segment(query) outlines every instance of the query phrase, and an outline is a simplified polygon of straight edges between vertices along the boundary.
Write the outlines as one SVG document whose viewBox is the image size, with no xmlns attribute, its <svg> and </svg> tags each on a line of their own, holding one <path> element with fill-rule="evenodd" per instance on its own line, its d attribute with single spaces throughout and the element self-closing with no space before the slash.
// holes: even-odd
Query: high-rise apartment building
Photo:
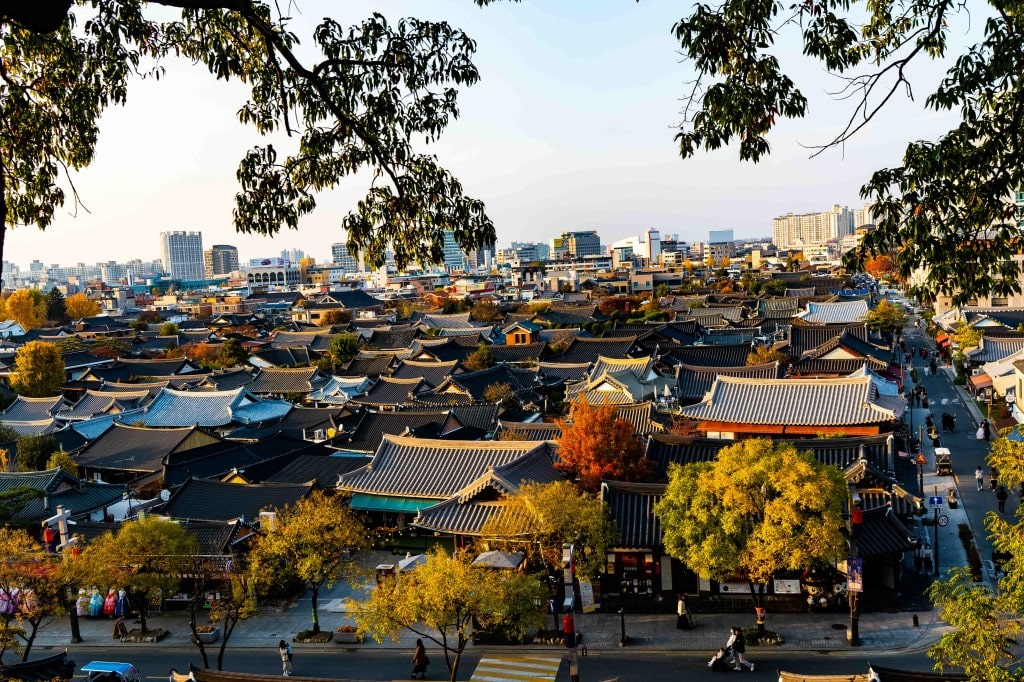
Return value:
<svg viewBox="0 0 1024 682">
<path fill-rule="evenodd" d="M 201 232 L 170 231 L 160 233 L 161 241 L 161 253 L 164 267 L 167 274 L 173 279 L 184 281 L 199 281 L 205 279 L 204 261 Z"/>
<path fill-rule="evenodd" d="M 334 264 L 342 269 L 345 274 L 355 274 L 363 270 L 360 263 L 361 259 L 350 254 L 346 243 L 333 243 L 331 246 L 332 260 Z"/>
<path fill-rule="evenodd" d="M 830 211 L 797 215 L 790 213 L 772 220 L 772 232 L 773 242 L 779 249 L 800 248 L 809 245 L 818 245 L 841 239 L 855 231 L 855 212 L 848 208 L 835 205 Z"/>
<path fill-rule="evenodd" d="M 206 278 L 211 279 L 217 276 L 226 275 L 234 271 L 239 270 L 239 261 L 237 248 L 231 245 L 214 245 L 208 250 L 204 251 L 204 269 Z"/>
</svg>

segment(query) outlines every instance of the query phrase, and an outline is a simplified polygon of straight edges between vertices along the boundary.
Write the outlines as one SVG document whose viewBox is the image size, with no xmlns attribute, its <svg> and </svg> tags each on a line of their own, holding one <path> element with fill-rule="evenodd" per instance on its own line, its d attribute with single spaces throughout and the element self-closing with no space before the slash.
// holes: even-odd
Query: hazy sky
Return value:
<svg viewBox="0 0 1024 682">
<path fill-rule="evenodd" d="M 808 118 L 785 123 L 772 137 L 773 156 L 757 165 L 741 164 L 732 148 L 682 161 L 672 140 L 691 68 L 681 61 L 671 29 L 690 4 L 665 0 L 529 0 L 477 8 L 470 0 L 376 1 L 297 0 L 300 13 L 292 28 L 306 44 L 312 28 L 324 14 L 349 24 L 377 10 L 392 19 L 407 15 L 446 20 L 476 39 L 481 82 L 460 94 L 461 116 L 431 149 L 461 180 L 467 192 L 483 200 L 497 227 L 499 247 L 515 240 L 546 240 L 564 229 L 598 229 L 605 244 L 651 226 L 689 241 L 706 239 L 708 229 L 734 228 L 737 237 L 770 235 L 770 219 L 784 213 L 821 211 L 837 203 L 859 208 L 858 190 L 874 169 L 897 164 L 906 141 L 919 138 L 933 139 L 951 126 L 951 119 L 922 108 L 941 72 L 935 64 L 915 71 L 915 102 L 898 101 L 848 145 L 811 159 L 808 146 L 825 142 L 840 129 L 852 105 L 827 96 L 840 85 L 818 65 L 799 56 L 798 33 L 785 33 L 780 57 L 811 101 Z M 46 232 L 21 227 L 8 233 L 5 258 L 23 267 L 33 259 L 62 264 L 159 257 L 159 232 L 167 230 L 201 230 L 205 249 L 216 243 L 235 244 L 242 259 L 277 255 L 282 249 L 299 248 L 319 260 L 327 259 L 331 243 L 345 239 L 339 220 L 367 188 L 364 178 L 352 178 L 343 188 L 318 198 L 319 208 L 295 230 L 271 238 L 237 235 L 231 225 L 236 165 L 246 149 L 261 142 L 256 132 L 238 124 L 235 114 L 246 96 L 243 86 L 213 80 L 204 67 L 170 62 L 164 79 L 133 82 L 127 107 L 110 109 L 103 120 L 96 162 L 73 177 L 87 211 L 66 206 Z"/>
</svg>

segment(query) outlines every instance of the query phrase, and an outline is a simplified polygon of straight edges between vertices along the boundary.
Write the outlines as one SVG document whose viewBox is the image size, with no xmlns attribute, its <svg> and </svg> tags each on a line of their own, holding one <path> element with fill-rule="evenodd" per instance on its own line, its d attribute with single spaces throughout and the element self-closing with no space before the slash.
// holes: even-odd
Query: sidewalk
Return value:
<svg viewBox="0 0 1024 682">
<path fill-rule="evenodd" d="M 848 645 L 845 637 L 850 617 L 847 612 L 769 615 L 767 627 L 781 635 L 785 643 L 777 647 L 750 647 L 752 651 L 763 650 L 818 651 L 892 651 L 925 648 L 947 630 L 934 610 L 923 612 L 875 613 L 861 614 L 859 628 L 863 645 L 855 648 Z M 687 631 L 676 629 L 674 614 L 629 614 L 625 616 L 625 629 L 629 639 L 627 649 L 651 651 L 713 651 L 723 644 L 732 625 L 753 626 L 753 614 L 694 614 L 695 629 Z M 290 639 L 297 632 L 310 626 L 310 611 L 297 605 L 282 612 L 267 611 L 238 625 L 228 644 L 228 649 L 276 647 L 280 639 Z M 48 647 L 78 649 L 101 648 L 122 648 L 130 650 L 140 645 L 112 640 L 113 622 L 105 619 L 81 620 L 82 644 L 70 645 L 66 617 L 38 636 L 34 648 Z M 620 650 L 621 621 L 619 614 L 576 614 L 576 623 L 589 650 Z M 187 614 L 156 615 L 148 619 L 150 627 L 167 629 L 171 633 L 159 643 L 142 646 L 172 649 L 195 649 L 190 639 Z M 379 644 L 369 639 L 360 644 L 298 644 L 294 646 L 309 650 L 329 650 L 360 649 L 373 650 L 396 649 L 412 650 L 417 635 L 404 631 L 398 642 L 387 640 Z M 526 651 L 560 650 L 560 646 L 542 645 L 470 647 L 475 650 L 499 650 L 511 653 Z M 331 631 L 345 618 L 321 610 L 322 629 Z M 918 615 L 920 626 L 913 626 L 913 615 Z M 219 642 L 207 647 L 208 651 L 219 647 Z"/>
</svg>

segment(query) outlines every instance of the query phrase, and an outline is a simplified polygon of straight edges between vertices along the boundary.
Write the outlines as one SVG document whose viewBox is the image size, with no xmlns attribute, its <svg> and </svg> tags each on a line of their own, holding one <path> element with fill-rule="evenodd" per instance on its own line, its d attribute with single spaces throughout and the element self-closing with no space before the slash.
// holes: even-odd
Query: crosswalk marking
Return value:
<svg viewBox="0 0 1024 682">
<path fill-rule="evenodd" d="M 481 659 L 471 678 L 471 682 L 500 682 L 519 681 L 524 682 L 540 680 L 551 682 L 555 680 L 562 661 L 562 657 L 540 656 L 489 656 Z"/>
</svg>

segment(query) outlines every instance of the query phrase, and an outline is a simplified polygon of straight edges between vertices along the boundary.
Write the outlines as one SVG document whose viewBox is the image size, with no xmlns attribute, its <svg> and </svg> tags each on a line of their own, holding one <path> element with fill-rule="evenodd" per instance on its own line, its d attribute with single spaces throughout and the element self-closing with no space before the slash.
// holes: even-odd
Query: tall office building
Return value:
<svg viewBox="0 0 1024 682">
<path fill-rule="evenodd" d="M 360 258 L 351 256 L 346 243 L 332 243 L 331 248 L 332 260 L 335 265 L 340 267 L 345 274 L 355 274 L 362 271 Z"/>
<path fill-rule="evenodd" d="M 821 245 L 844 237 L 853 233 L 855 228 L 855 212 L 848 208 L 836 205 L 830 210 L 825 212 L 795 215 L 791 213 L 772 220 L 772 232 L 773 242 L 779 249 L 798 248 L 809 245 Z"/>
<path fill-rule="evenodd" d="M 601 255 L 601 251 L 600 238 L 595 230 L 586 231 L 562 232 L 562 239 L 567 249 L 569 256 L 573 258 L 579 258 L 584 256 L 597 255 Z"/>
<path fill-rule="evenodd" d="M 199 281 L 205 279 L 203 250 L 201 232 L 170 231 L 160 233 L 161 240 L 163 265 L 166 271 L 172 279 L 184 281 Z"/>
<path fill-rule="evenodd" d="M 214 245 L 208 250 L 204 251 L 204 267 L 205 275 L 207 279 L 222 275 L 226 275 L 239 269 L 238 251 L 236 247 L 229 245 Z"/>
<path fill-rule="evenodd" d="M 711 258 L 717 265 L 724 259 L 731 259 L 735 254 L 734 231 L 730 229 L 726 230 L 709 230 L 708 246 L 705 254 L 705 258 Z"/>
</svg>

